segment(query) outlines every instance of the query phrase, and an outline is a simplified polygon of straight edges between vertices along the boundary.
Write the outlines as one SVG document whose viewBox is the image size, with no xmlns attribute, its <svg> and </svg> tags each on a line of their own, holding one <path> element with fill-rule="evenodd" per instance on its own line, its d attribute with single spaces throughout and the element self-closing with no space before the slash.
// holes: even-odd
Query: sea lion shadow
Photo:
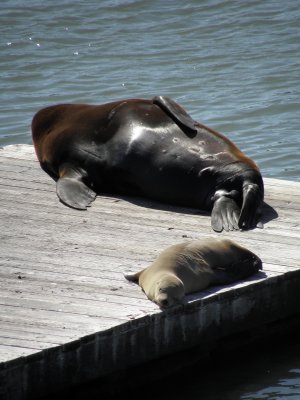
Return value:
<svg viewBox="0 0 300 400">
<path fill-rule="evenodd" d="M 122 200 L 138 206 L 144 208 L 172 212 L 180 214 L 193 215 L 197 216 L 198 215 L 210 217 L 212 212 L 194 208 L 174 205 L 169 204 L 146 198 L 138 196 L 121 195 L 105 193 L 105 197 L 113 197 L 118 201 Z M 263 202 L 263 206 L 261 220 L 264 225 L 274 219 L 278 218 L 278 214 L 274 208 L 267 203 Z"/>
<path fill-rule="evenodd" d="M 264 224 L 269 222 L 272 220 L 277 219 L 279 215 L 278 214 L 274 208 L 265 202 L 263 202 L 263 206 L 262 213 L 261 222 Z"/>
<path fill-rule="evenodd" d="M 210 287 L 201 291 L 189 294 L 185 296 L 185 303 L 191 303 L 212 296 L 221 294 L 237 287 L 237 286 L 241 286 L 241 284 L 246 287 L 248 283 L 255 282 L 262 280 L 267 278 L 267 274 L 263 271 L 258 271 L 258 272 L 245 279 L 237 281 L 227 285 L 210 286 Z"/>
<path fill-rule="evenodd" d="M 211 213 L 207 211 L 194 208 L 181 206 L 160 202 L 159 201 L 143 197 L 137 196 L 124 195 L 120 194 L 121 195 L 115 194 L 106 193 L 102 196 L 114 198 L 117 201 L 125 201 L 140 207 L 150 209 L 163 211 L 167 211 L 181 214 L 196 215 L 210 216 Z"/>
</svg>

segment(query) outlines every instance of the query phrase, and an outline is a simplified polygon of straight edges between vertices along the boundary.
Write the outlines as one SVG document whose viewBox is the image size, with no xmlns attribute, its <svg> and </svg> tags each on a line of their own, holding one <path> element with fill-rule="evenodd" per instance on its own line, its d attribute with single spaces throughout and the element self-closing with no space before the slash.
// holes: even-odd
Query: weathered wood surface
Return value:
<svg viewBox="0 0 300 400">
<path fill-rule="evenodd" d="M 296 312 L 300 304 L 300 271 L 299 258 L 300 216 L 300 183 L 265 178 L 266 202 L 269 206 L 264 209 L 265 228 L 246 232 L 222 233 L 222 236 L 230 237 L 257 253 L 263 261 L 263 271 L 250 279 L 227 287 L 217 287 L 189 296 L 187 304 L 164 313 L 144 296 L 139 287 L 126 281 L 122 272 L 136 271 L 147 265 L 167 246 L 186 240 L 219 235 L 211 230 L 209 216 L 194 210 L 171 207 L 140 199 L 99 196 L 88 211 L 82 212 L 64 206 L 57 200 L 54 181 L 41 170 L 34 153 L 33 147 L 28 145 L 14 145 L 0 150 L 0 324 L 0 399 L 24 399 L 38 397 L 52 390 L 90 379 L 188 347 L 198 343 L 216 339 L 247 327 L 278 319 Z"/>
</svg>

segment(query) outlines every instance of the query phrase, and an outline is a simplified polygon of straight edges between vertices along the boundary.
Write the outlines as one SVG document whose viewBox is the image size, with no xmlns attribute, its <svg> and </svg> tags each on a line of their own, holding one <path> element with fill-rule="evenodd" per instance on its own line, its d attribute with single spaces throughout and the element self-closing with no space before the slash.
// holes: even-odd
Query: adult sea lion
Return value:
<svg viewBox="0 0 300 400">
<path fill-rule="evenodd" d="M 262 268 L 262 263 L 259 257 L 247 249 L 228 239 L 219 239 L 210 238 L 208 239 L 198 240 L 181 243 L 169 247 L 162 252 L 150 266 L 135 274 L 125 274 L 126 279 L 138 283 L 142 288 L 148 298 L 156 303 L 161 307 L 168 307 L 183 301 L 185 294 L 187 294 L 202 290 L 212 285 L 222 285 L 231 283 L 238 280 L 243 279 L 255 273 Z"/>
<path fill-rule="evenodd" d="M 159 96 L 149 100 L 135 99 L 123 100 L 101 105 L 65 104 L 50 106 L 39 111 L 34 117 L 32 123 L 32 136 L 37 156 L 43 169 L 57 181 L 57 195 L 64 204 L 77 209 L 86 209 L 101 191 L 124 194 L 141 195 L 172 204 L 198 208 L 212 211 L 212 228 L 216 231 L 255 228 L 260 217 L 264 191 L 262 177 L 254 161 L 247 157 L 227 138 L 191 118 L 182 107 L 168 97 Z"/>
</svg>

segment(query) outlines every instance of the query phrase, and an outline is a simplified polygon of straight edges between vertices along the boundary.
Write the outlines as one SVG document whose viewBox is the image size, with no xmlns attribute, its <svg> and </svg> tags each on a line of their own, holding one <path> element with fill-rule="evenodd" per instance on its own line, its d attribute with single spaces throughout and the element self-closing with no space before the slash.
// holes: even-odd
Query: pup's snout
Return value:
<svg viewBox="0 0 300 400">
<path fill-rule="evenodd" d="M 163 299 L 163 301 L 162 299 L 160 303 L 162 307 L 168 307 L 169 303 L 167 299 Z"/>
</svg>

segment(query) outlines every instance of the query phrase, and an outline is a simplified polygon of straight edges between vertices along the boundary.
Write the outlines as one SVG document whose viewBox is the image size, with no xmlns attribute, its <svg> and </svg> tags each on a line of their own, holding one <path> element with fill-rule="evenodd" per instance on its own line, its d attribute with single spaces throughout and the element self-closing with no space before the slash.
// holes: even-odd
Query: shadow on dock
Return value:
<svg viewBox="0 0 300 400">
<path fill-rule="evenodd" d="M 197 216 L 198 215 L 210 217 L 211 212 L 204 210 L 186 207 L 170 205 L 170 204 L 159 202 L 154 200 L 141 197 L 132 196 L 124 195 L 119 195 L 106 193 L 101 196 L 115 199 L 115 202 L 124 201 L 128 202 L 135 205 L 143 208 L 154 209 L 160 211 L 164 211 L 176 213 L 178 214 L 193 215 Z M 265 202 L 263 202 L 262 223 L 264 224 L 268 223 L 273 220 L 278 218 L 278 214 L 276 210 L 271 206 Z"/>
<path fill-rule="evenodd" d="M 186 294 L 185 302 L 188 303 L 194 302 L 206 298 L 210 296 L 221 294 L 225 291 L 223 290 L 228 290 L 228 286 L 212 286 L 207 289 L 187 295 Z M 263 271 L 259 271 L 246 279 L 240 280 L 235 282 L 230 285 L 230 289 L 234 289 L 235 287 L 239 287 L 241 283 L 245 284 L 250 283 L 255 281 L 256 282 L 267 278 L 267 274 Z"/>
<path fill-rule="evenodd" d="M 265 224 L 273 220 L 278 218 L 278 214 L 274 208 L 268 204 L 264 202 L 263 205 L 262 219 L 262 223 Z"/>
</svg>

